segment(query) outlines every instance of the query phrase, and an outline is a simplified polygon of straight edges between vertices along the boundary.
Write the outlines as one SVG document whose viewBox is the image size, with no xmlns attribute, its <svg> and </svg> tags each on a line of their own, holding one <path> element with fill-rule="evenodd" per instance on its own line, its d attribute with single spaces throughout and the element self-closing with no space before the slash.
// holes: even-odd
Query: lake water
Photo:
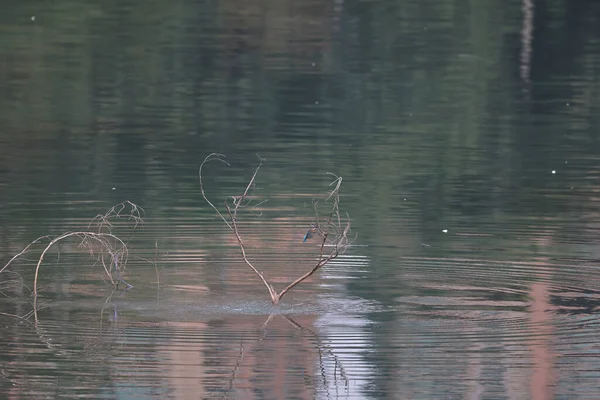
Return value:
<svg viewBox="0 0 600 400">
<path fill-rule="evenodd" d="M 48 2 L 36 0 L 6 6 L 0 17 L 0 256 L 3 266 L 35 239 L 49 234 L 0 272 L 0 397 L 10 399 L 82 398 L 129 399 L 187 399 L 210 398 L 263 399 L 583 399 L 596 398 L 600 379 L 600 80 L 600 3 L 593 1 L 478 0 L 474 1 L 164 1 Z M 236 237 L 202 197 L 197 169 L 212 152 L 226 154 L 230 167 L 213 160 L 204 170 L 205 194 L 226 217 L 225 198 L 242 195 L 262 157 L 266 160 L 257 174 L 250 205 L 240 210 L 236 220 L 249 260 L 278 291 L 314 266 L 320 252 L 321 236 L 302 241 L 314 218 L 313 201 L 319 199 L 321 219 L 330 212 L 323 204 L 335 174 L 343 177 L 339 198 L 340 216 L 351 218 L 351 246 L 273 305 L 266 287 L 244 262 Z M 143 224 L 127 218 L 127 207 L 110 231 L 126 243 L 130 256 L 120 283 L 115 289 L 98 257 L 99 244 L 73 236 L 59 241 L 45 254 L 34 289 L 36 265 L 48 241 L 64 233 L 99 229 L 91 221 L 125 200 L 138 205 Z"/>
</svg>

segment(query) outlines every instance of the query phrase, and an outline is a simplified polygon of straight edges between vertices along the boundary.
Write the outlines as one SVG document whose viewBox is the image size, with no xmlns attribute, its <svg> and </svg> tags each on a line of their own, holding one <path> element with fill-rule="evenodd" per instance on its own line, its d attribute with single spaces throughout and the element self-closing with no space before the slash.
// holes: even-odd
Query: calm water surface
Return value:
<svg viewBox="0 0 600 400">
<path fill-rule="evenodd" d="M 18 2 L 0 15 L 0 259 L 3 265 L 37 237 L 87 229 L 91 219 L 126 199 L 142 207 L 144 223 L 135 228 L 132 220 L 115 221 L 113 232 L 128 242 L 129 260 L 123 279 L 134 287 L 113 289 L 101 264 L 93 260 L 75 237 L 64 240 L 47 253 L 39 271 L 37 315 L 31 315 L 35 266 L 45 245 L 37 244 L 0 273 L 0 397 L 11 399 L 77 398 L 136 399 L 238 398 L 243 399 L 372 399 L 583 399 L 596 398 L 600 377 L 600 252 L 597 245 L 600 235 L 600 84 L 600 4 L 594 1 L 483 0 L 479 1 L 214 1 Z M 269 200 L 238 215 L 249 258 L 278 289 L 311 267 L 320 250 L 318 240 L 301 241 L 313 218 L 312 200 L 325 197 L 333 173 L 343 176 L 340 210 L 350 215 L 356 240 L 346 252 L 272 306 L 265 288 L 243 261 L 235 237 L 202 198 L 198 182 L 198 166 L 212 151 L 226 154 L 231 165 L 209 163 L 205 175 L 206 194 L 224 213 L 223 198 L 242 193 L 261 157 L 265 158 L 252 193 L 258 201 Z"/>
</svg>

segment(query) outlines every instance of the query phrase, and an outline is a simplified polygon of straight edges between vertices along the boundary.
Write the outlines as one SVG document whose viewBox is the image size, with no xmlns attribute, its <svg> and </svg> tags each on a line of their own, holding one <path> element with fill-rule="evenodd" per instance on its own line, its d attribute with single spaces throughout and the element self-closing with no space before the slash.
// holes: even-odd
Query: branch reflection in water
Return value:
<svg viewBox="0 0 600 400">
<path fill-rule="evenodd" d="M 223 398 L 234 391 L 236 378 L 243 366 L 244 355 L 255 347 L 259 343 L 267 340 L 267 327 L 272 320 L 277 317 L 281 317 L 291 324 L 294 328 L 302 332 L 313 344 L 318 356 L 318 360 L 320 383 L 327 398 L 332 398 L 330 391 L 331 385 L 327 375 L 332 375 L 333 387 L 335 391 L 335 398 L 339 398 L 341 390 L 346 398 L 349 394 L 349 381 L 343 366 L 339 358 L 328 345 L 323 342 L 315 331 L 309 328 L 304 327 L 289 316 L 271 314 L 264 323 L 260 326 L 261 335 L 257 338 L 245 344 L 243 338 L 240 341 L 240 346 L 239 353 L 230 375 L 229 386 Z M 318 391 L 317 381 L 313 383 L 316 392 Z M 315 398 L 319 394 L 315 393 Z"/>
</svg>

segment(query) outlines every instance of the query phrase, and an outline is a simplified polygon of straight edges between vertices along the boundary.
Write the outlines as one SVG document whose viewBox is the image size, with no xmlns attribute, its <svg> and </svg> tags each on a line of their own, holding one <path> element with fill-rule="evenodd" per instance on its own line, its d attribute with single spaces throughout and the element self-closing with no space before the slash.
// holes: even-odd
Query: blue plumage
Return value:
<svg viewBox="0 0 600 400">
<path fill-rule="evenodd" d="M 304 236 L 303 241 L 304 242 L 305 242 L 312 237 L 317 230 L 316 226 L 312 225 L 308 230 Z"/>
</svg>

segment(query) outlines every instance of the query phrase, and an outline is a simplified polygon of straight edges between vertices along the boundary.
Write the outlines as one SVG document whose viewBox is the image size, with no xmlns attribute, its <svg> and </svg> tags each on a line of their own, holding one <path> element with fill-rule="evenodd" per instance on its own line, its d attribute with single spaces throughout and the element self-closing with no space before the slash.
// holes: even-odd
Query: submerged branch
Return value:
<svg viewBox="0 0 600 400">
<path fill-rule="evenodd" d="M 319 221 L 319 201 L 313 201 L 315 217 L 314 231 L 318 233 L 322 238 L 317 259 L 312 268 L 291 283 L 278 293 L 266 280 L 263 273 L 256 268 L 248 258 L 242 237 L 238 228 L 238 210 L 249 206 L 248 198 L 250 190 L 254 187 L 257 175 L 262 165 L 265 160 L 259 157 L 260 161 L 242 194 L 238 196 L 229 196 L 224 202 L 228 217 L 227 219 L 207 197 L 204 188 L 202 173 L 203 167 L 207 162 L 215 160 L 229 165 L 222 154 L 212 153 L 204 159 L 199 169 L 199 177 L 201 190 L 203 198 L 216 212 L 234 234 L 240 248 L 244 262 L 259 278 L 267 288 L 273 304 L 278 304 L 282 297 L 293 288 L 310 277 L 318 270 L 330 262 L 344 252 L 349 244 L 348 235 L 350 231 L 350 219 L 348 214 L 344 225 L 339 210 L 339 193 L 343 178 L 331 173 L 326 173 L 336 178 L 329 185 L 332 189 L 328 192 L 323 201 L 331 204 L 331 209 L 325 221 Z M 327 255 L 325 252 L 326 243 L 331 250 Z"/>
<path fill-rule="evenodd" d="M 41 267 L 46 255 L 50 249 L 58 248 L 57 243 L 70 238 L 76 238 L 80 239 L 79 247 L 87 250 L 91 256 L 96 258 L 97 262 L 101 263 L 110 282 L 115 286 L 122 282 L 128 288 L 133 287 L 123 279 L 129 255 L 129 249 L 127 243 L 117 235 L 113 234 L 113 221 L 120 219 L 126 219 L 134 222 L 134 229 L 143 222 L 144 209 L 129 201 L 115 205 L 104 214 L 100 214 L 92 219 L 86 230 L 66 232 L 54 238 L 43 236 L 32 241 L 20 252 L 13 257 L 0 269 L 1 274 L 13 261 L 27 253 L 33 245 L 45 239 L 49 240 L 37 260 L 34 277 L 33 290 L 33 313 L 37 321 L 38 302 L 38 283 Z"/>
</svg>

